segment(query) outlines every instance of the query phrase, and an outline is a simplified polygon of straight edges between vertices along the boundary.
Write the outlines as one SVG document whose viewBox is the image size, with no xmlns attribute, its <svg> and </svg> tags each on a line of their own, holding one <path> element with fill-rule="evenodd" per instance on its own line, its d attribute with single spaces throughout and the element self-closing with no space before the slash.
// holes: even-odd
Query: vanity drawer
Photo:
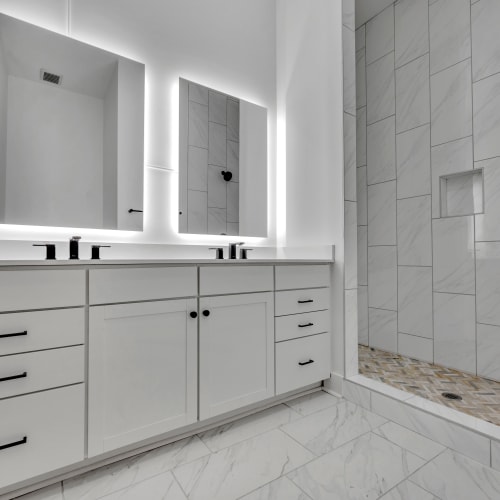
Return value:
<svg viewBox="0 0 500 500">
<path fill-rule="evenodd" d="M 57 387 L 67 385 L 79 383 L 84 381 L 84 346 L 71 347 L 2 357 L 0 361 L 0 399 Z"/>
<path fill-rule="evenodd" d="M 301 288 L 328 287 L 330 286 L 330 265 L 299 265 L 297 266 L 276 266 L 275 270 L 276 290 L 285 290 Z"/>
<path fill-rule="evenodd" d="M 291 314 L 296 314 L 306 312 L 316 311 L 329 309 L 329 288 L 321 288 L 317 289 L 308 289 L 302 290 L 280 291 L 275 293 L 275 316 L 281 316 Z"/>
<path fill-rule="evenodd" d="M 91 305 L 126 302 L 154 300 L 197 296 L 197 269 L 194 265 L 188 267 L 163 267 L 149 268 L 93 269 L 89 271 L 89 301 Z"/>
<path fill-rule="evenodd" d="M 0 401 L 1 424 L 0 429 L 0 447 L 11 444 L 20 443 L 0 450 L 0 488 L 77 462 L 84 459 L 84 384 L 79 384 L 74 386 L 57 389 Z"/>
<path fill-rule="evenodd" d="M 212 295 L 259 292 L 272 291 L 274 286 L 273 281 L 273 270 L 272 266 L 237 266 L 229 264 L 224 266 L 200 267 L 200 295 Z"/>
<path fill-rule="evenodd" d="M 330 341 L 328 333 L 283 342 L 276 344 L 276 394 L 279 395 L 320 381 L 330 377 Z"/>
<path fill-rule="evenodd" d="M 330 328 L 330 312 L 327 310 L 277 317 L 275 320 L 275 341 L 279 342 L 321 333 L 328 332 Z"/>
<path fill-rule="evenodd" d="M 84 308 L 79 308 L 69 309 L 38 311 L 19 313 L 0 314 L 0 356 L 80 344 L 84 344 Z"/>
<path fill-rule="evenodd" d="M 7 311 L 54 308 L 85 305 L 85 271 L 81 270 L 26 270 L 24 271 L 1 271 L 0 280 L 0 311 Z"/>
</svg>

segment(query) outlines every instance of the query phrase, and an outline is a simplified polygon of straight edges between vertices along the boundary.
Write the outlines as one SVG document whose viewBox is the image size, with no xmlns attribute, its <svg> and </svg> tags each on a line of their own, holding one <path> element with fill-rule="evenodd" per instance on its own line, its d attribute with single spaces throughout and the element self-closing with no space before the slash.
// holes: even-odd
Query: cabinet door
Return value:
<svg viewBox="0 0 500 500">
<path fill-rule="evenodd" d="M 197 417 L 197 320 L 190 317 L 189 313 L 196 310 L 196 299 L 189 299 L 91 307 L 89 317 L 89 387 L 88 454 L 92 456 L 154 436 L 196 421 Z"/>
<path fill-rule="evenodd" d="M 200 419 L 209 418 L 270 397 L 274 396 L 274 354 L 273 293 L 259 293 L 206 298 L 200 299 Z"/>
</svg>

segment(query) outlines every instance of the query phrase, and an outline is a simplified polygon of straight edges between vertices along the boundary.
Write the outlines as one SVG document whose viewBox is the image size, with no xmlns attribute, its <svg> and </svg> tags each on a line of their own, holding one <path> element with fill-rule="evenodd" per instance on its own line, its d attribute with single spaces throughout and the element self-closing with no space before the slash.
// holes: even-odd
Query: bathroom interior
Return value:
<svg viewBox="0 0 500 500">
<path fill-rule="evenodd" d="M 487 0 L 0 0 L 0 500 L 238 500 L 461 500 L 500 499 L 500 194 L 500 1 Z"/>
</svg>

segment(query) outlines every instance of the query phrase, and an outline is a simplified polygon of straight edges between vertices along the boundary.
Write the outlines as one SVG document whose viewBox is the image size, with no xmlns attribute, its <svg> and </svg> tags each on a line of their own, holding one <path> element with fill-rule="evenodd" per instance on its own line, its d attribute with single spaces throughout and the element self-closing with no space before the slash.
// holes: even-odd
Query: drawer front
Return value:
<svg viewBox="0 0 500 500">
<path fill-rule="evenodd" d="M 213 295 L 272 291 L 274 287 L 273 278 L 273 270 L 272 266 L 238 266 L 228 265 L 226 266 L 213 266 L 200 268 L 200 295 Z"/>
<path fill-rule="evenodd" d="M 78 306 L 85 305 L 85 270 L 26 270 L 24 271 L 1 271 L 0 288 L 0 311 L 8 311 L 52 308 Z"/>
<path fill-rule="evenodd" d="M 275 341 L 279 342 L 326 332 L 330 331 L 330 312 L 327 310 L 277 317 L 275 320 Z"/>
<path fill-rule="evenodd" d="M 276 344 L 276 394 L 282 394 L 320 381 L 329 378 L 330 374 L 330 342 L 329 333 L 322 334 L 283 342 Z"/>
<path fill-rule="evenodd" d="M 276 266 L 275 268 L 276 290 L 285 290 L 301 288 L 328 287 L 330 286 L 330 265 L 299 265 L 297 266 Z"/>
<path fill-rule="evenodd" d="M 125 302 L 154 300 L 174 298 L 189 297 L 197 295 L 197 270 L 195 266 L 187 267 L 112 269 L 98 269 L 89 271 L 89 298 L 90 304 L 101 304 Z"/>
<path fill-rule="evenodd" d="M 84 343 L 84 308 L 67 309 L 4 314 L 0 314 L 0 356 L 32 351 L 82 344 Z"/>
<path fill-rule="evenodd" d="M 62 388 L 0 401 L 1 424 L 0 429 L 0 446 L 18 443 L 20 444 L 0 450 L 0 488 L 80 461 L 84 459 L 84 384 Z M 26 442 L 22 442 L 26 436 Z"/>
<path fill-rule="evenodd" d="M 276 292 L 275 297 L 275 315 L 278 316 L 330 309 L 329 308 L 329 288 L 324 288 L 322 289 L 313 289 L 284 291 Z"/>
<path fill-rule="evenodd" d="M 0 399 L 52 388 L 83 382 L 84 378 L 84 346 L 73 347 L 2 357 L 0 364 Z"/>
</svg>

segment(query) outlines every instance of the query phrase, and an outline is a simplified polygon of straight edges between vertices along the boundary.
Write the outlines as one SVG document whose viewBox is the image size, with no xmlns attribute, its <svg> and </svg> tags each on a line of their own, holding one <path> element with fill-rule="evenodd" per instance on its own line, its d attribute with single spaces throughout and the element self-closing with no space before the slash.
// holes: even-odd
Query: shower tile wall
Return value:
<svg viewBox="0 0 500 500">
<path fill-rule="evenodd" d="M 239 102 L 229 96 L 190 82 L 188 94 L 188 151 L 187 162 L 188 166 L 187 217 L 188 233 L 239 235 L 239 178 L 238 174 L 239 156 Z M 225 182 L 221 174 L 226 168 L 234 174 L 230 182 Z"/>
<path fill-rule="evenodd" d="M 356 70 L 358 279 L 359 343 L 500 380 L 500 34 L 500 1 L 491 0 L 398 0 L 356 31 Z M 482 175 L 484 212 L 471 209 L 473 177 L 450 177 L 447 186 L 453 191 L 446 195 L 451 209 L 462 216 L 442 217 L 441 205 L 442 176 L 474 171 Z"/>
</svg>

